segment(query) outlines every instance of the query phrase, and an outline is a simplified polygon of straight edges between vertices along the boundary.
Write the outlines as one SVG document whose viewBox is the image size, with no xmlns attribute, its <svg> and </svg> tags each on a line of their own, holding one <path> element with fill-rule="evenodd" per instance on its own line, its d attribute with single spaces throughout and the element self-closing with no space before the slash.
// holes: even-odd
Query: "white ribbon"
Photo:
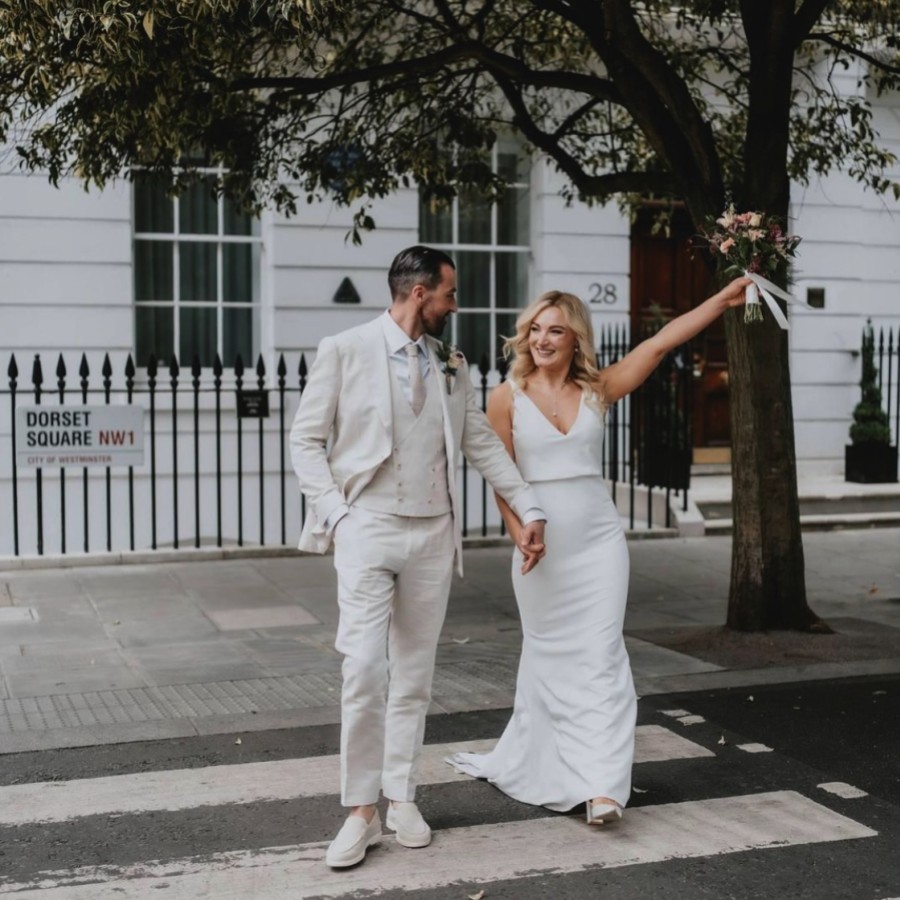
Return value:
<svg viewBox="0 0 900 900">
<path fill-rule="evenodd" d="M 758 299 L 751 299 L 751 293 L 758 290 L 758 294 L 762 296 L 773 316 L 783 330 L 789 330 L 788 321 L 780 307 L 772 295 L 779 297 L 788 303 L 804 306 L 811 309 L 813 308 L 810 304 L 791 295 L 760 274 L 745 272 L 745 276 L 750 278 L 755 284 L 747 287 L 746 291 L 748 303 L 758 302 Z"/>
</svg>

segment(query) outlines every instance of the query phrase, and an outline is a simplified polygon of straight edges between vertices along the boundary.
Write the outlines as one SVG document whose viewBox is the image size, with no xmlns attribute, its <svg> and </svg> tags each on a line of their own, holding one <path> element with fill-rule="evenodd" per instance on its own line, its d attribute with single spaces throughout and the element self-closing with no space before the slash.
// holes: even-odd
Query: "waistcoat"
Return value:
<svg viewBox="0 0 900 900">
<path fill-rule="evenodd" d="M 447 461 L 443 425 L 443 416 L 439 393 L 440 387 L 430 375 L 427 380 L 427 392 L 424 407 L 417 418 L 404 395 L 397 378 L 392 372 L 390 377 L 393 433 L 392 453 L 381 465 L 368 485 L 364 488 L 354 503 L 360 507 L 384 513 L 414 517 L 427 517 L 445 514 L 452 511 L 447 479 Z"/>
</svg>

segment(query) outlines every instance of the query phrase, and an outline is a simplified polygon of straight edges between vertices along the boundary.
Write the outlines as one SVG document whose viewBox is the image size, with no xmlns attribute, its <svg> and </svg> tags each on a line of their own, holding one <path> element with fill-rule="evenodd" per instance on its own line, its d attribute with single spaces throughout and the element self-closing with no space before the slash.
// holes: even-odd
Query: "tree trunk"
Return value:
<svg viewBox="0 0 900 900">
<path fill-rule="evenodd" d="M 808 630 L 820 622 L 807 604 L 804 558 L 800 526 L 787 335 L 778 326 L 767 311 L 764 323 L 744 324 L 741 308 L 725 314 L 731 401 L 733 545 L 727 627 L 744 632 L 782 628 Z"/>
</svg>

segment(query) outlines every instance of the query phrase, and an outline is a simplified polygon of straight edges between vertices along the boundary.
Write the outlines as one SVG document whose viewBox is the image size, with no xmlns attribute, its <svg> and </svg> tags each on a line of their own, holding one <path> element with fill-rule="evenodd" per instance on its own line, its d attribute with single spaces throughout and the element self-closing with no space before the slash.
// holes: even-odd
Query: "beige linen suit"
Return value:
<svg viewBox="0 0 900 900">
<path fill-rule="evenodd" d="M 430 367 L 426 385 L 430 403 L 426 410 L 438 422 L 435 392 L 439 398 L 444 450 L 437 455 L 446 467 L 450 514 L 428 517 L 390 514 L 365 508 L 366 489 L 377 475 L 381 493 L 395 452 L 396 390 L 383 323 L 378 319 L 322 341 L 290 433 L 291 456 L 309 510 L 298 547 L 313 552 L 325 553 L 334 538 L 340 617 L 336 647 L 344 655 L 342 703 L 342 802 L 348 806 L 376 803 L 379 788 L 392 800 L 413 800 L 416 786 L 415 765 L 421 748 L 437 643 L 445 613 L 454 557 L 462 574 L 461 513 L 455 478 L 463 454 L 520 516 L 539 505 L 478 405 L 465 364 L 451 379 L 450 392 L 436 352 L 440 342 L 426 337 Z M 329 535 L 323 524 L 346 503 L 350 511 Z M 418 452 L 406 442 L 403 454 Z M 413 460 L 423 464 L 437 464 L 435 460 Z"/>
</svg>

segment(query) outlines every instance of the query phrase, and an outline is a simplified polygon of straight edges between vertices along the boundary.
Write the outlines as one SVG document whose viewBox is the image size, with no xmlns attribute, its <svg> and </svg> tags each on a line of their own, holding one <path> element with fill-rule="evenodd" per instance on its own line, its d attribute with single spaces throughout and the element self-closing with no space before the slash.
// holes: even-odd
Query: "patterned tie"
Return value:
<svg viewBox="0 0 900 900">
<path fill-rule="evenodd" d="M 418 345 L 411 341 L 405 348 L 408 360 L 411 395 L 411 406 L 416 417 L 420 414 L 425 402 L 425 384 L 422 375 L 419 359 Z"/>
</svg>

